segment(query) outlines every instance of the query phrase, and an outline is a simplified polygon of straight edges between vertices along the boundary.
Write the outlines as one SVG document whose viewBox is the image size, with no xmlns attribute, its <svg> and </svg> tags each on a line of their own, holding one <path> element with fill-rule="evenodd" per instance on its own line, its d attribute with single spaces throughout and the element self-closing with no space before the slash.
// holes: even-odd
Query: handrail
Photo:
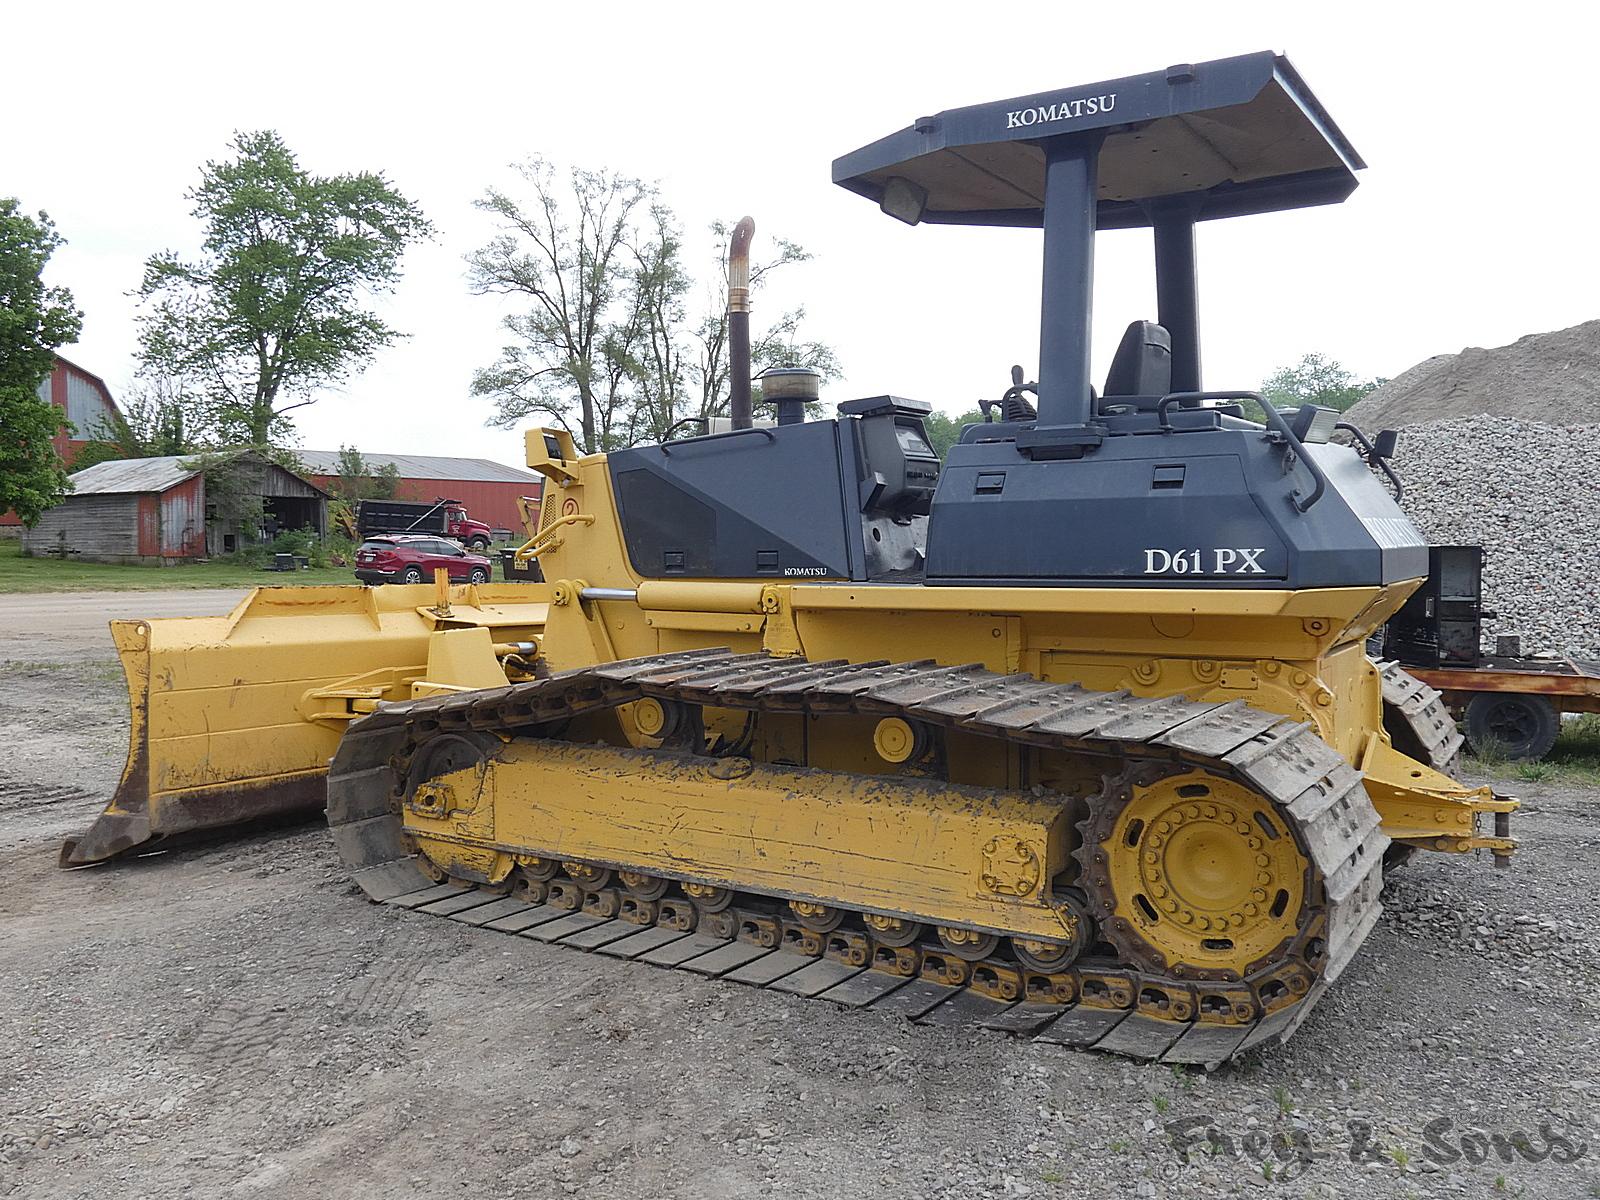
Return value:
<svg viewBox="0 0 1600 1200">
<path fill-rule="evenodd" d="M 762 434 L 770 441 L 775 441 L 776 437 L 771 429 L 763 427 L 752 427 L 704 435 L 678 440 L 671 444 L 673 448 L 681 448 L 685 446 L 714 439 L 729 438 L 744 434 Z M 669 446 L 663 442 L 659 447 L 664 457 L 670 456 Z"/>
<path fill-rule="evenodd" d="M 1267 425 L 1282 437 L 1296 456 L 1297 461 L 1304 463 L 1314 480 L 1314 486 L 1308 498 L 1302 499 L 1298 492 L 1289 499 L 1298 512 L 1304 513 L 1321 499 L 1327 488 L 1326 477 L 1276 408 L 1260 392 L 1246 391 L 1205 391 L 1195 392 L 1170 393 L 1162 397 L 1157 406 L 1158 422 L 1164 432 L 1175 432 L 1167 416 L 1167 409 L 1174 403 L 1195 402 L 1209 400 L 1252 400 L 1259 405 L 1266 418 Z"/>
<path fill-rule="evenodd" d="M 1404 491 L 1402 482 L 1390 466 L 1387 459 L 1375 455 L 1371 444 L 1359 428 L 1350 423 L 1341 421 L 1335 425 L 1335 430 L 1343 430 L 1351 434 L 1360 444 L 1365 453 L 1366 461 L 1370 464 L 1375 461 L 1386 476 L 1394 489 L 1396 504 L 1403 499 Z"/>
<path fill-rule="evenodd" d="M 550 548 L 552 542 L 556 540 L 553 536 L 557 530 L 566 525 L 578 524 L 593 525 L 596 519 L 593 514 L 569 513 L 556 519 L 539 531 L 525 543 L 514 551 L 513 560 L 519 568 L 526 566 L 527 562 L 537 559 L 541 553 Z"/>
</svg>

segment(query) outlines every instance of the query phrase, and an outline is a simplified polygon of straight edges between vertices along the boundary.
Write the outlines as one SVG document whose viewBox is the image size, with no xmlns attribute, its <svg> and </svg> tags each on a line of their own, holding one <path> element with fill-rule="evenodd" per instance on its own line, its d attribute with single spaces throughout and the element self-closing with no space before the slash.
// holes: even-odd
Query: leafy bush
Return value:
<svg viewBox="0 0 1600 1200">
<path fill-rule="evenodd" d="M 318 545 L 315 533 L 309 529 L 283 530 L 270 542 L 269 553 L 288 553 L 303 557 L 311 558 Z"/>
<path fill-rule="evenodd" d="M 353 564 L 358 542 L 341 533 L 331 532 L 312 554 L 313 565 L 341 567 Z"/>
<path fill-rule="evenodd" d="M 214 561 L 255 569 L 264 568 L 271 560 L 271 552 L 269 547 L 254 543 L 245 543 L 240 549 L 231 554 L 218 556 Z"/>
</svg>

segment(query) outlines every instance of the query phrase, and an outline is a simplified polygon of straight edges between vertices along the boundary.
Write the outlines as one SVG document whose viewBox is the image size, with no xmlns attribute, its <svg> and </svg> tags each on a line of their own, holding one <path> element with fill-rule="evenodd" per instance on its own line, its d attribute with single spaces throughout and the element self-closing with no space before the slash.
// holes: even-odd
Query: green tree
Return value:
<svg viewBox="0 0 1600 1200">
<path fill-rule="evenodd" d="M 328 505 L 329 529 L 346 538 L 355 539 L 358 535 L 357 507 L 365 499 L 395 499 L 400 481 L 399 469 L 391 462 L 374 468 L 355 446 L 341 445 L 336 463 L 336 477 L 327 485 L 332 498 Z"/>
<path fill-rule="evenodd" d="M 341 445 L 336 465 L 337 476 L 329 485 L 330 491 L 338 498 L 351 503 L 366 499 L 394 499 L 401 479 L 397 466 L 392 462 L 373 467 L 355 446 Z"/>
<path fill-rule="evenodd" d="M 1355 375 L 1334 359 L 1319 353 L 1307 353 L 1296 363 L 1276 371 L 1263 382 L 1261 392 L 1277 407 L 1295 407 L 1305 404 L 1314 404 L 1345 412 L 1386 380 L 1359 382 Z"/>
<path fill-rule="evenodd" d="M 499 220 L 500 233 L 467 258 L 471 285 L 475 293 L 513 297 L 527 306 L 504 317 L 503 326 L 511 338 L 494 364 L 474 373 L 472 393 L 494 401 L 493 425 L 512 429 L 529 416 L 548 416 L 572 433 L 584 453 L 629 444 L 626 393 L 630 371 L 629 352 L 640 336 L 641 316 L 627 285 L 629 257 L 626 245 L 635 230 L 636 212 L 651 201 L 652 190 L 642 182 L 613 172 L 574 169 L 561 179 L 552 164 L 537 156 L 515 166 L 532 195 L 527 203 L 491 186 L 475 206 Z"/>
<path fill-rule="evenodd" d="M 181 382 L 187 393 L 206 397 L 209 419 L 224 444 L 271 445 L 287 433 L 290 412 L 315 402 L 317 391 L 362 370 L 380 350 L 402 336 L 368 308 L 370 297 L 394 290 L 406 247 L 433 232 L 423 214 L 378 172 L 319 176 L 304 169 L 276 132 L 238 132 L 230 145 L 237 157 L 204 165 L 199 186 L 187 194 L 203 230 L 202 252 L 191 260 L 167 250 L 148 259 L 141 288 L 140 356 L 143 367 Z"/>
<path fill-rule="evenodd" d="M 224 530 L 252 542 L 259 536 L 266 517 L 265 504 L 261 484 L 261 471 L 264 460 L 249 448 L 222 450 L 203 450 L 179 463 L 184 470 L 197 471 L 205 476 L 205 493 L 208 524 L 215 522 Z"/>
<path fill-rule="evenodd" d="M 575 169 L 561 176 L 548 161 L 535 157 L 516 167 L 530 195 L 525 200 L 491 187 L 477 206 L 499 219 L 499 234 L 467 259 L 474 292 L 515 298 L 524 305 L 502 321 L 511 337 L 494 364 L 475 373 L 472 391 L 494 403 L 490 424 L 511 429 L 530 418 L 546 419 L 570 431 L 584 453 L 659 439 L 680 422 L 727 413 L 726 227 L 714 226 L 719 268 L 716 284 L 697 298 L 677 219 L 651 186 L 616 172 Z M 793 308 L 771 321 L 753 336 L 752 365 L 757 370 L 781 363 L 810 366 L 833 378 L 839 369 L 831 348 L 799 336 L 804 310 Z M 774 268 L 809 258 L 801 247 L 780 239 L 774 259 L 752 265 L 752 288 Z"/>
<path fill-rule="evenodd" d="M 17 199 L 0 197 L 0 511 L 13 510 L 30 529 L 44 510 L 61 501 L 71 486 L 51 439 L 71 428 L 60 409 L 39 397 L 39 387 L 53 370 L 56 349 L 75 340 L 81 328 L 81 315 L 65 287 L 44 285 L 42 274 L 51 256 L 63 242 L 47 214 L 40 212 L 36 219 L 23 212 Z"/>
<path fill-rule="evenodd" d="M 932 446 L 942 460 L 946 458 L 951 447 L 957 443 L 964 426 L 984 421 L 981 410 L 975 409 L 957 416 L 952 416 L 935 410 L 925 420 L 925 426 Z"/>
</svg>

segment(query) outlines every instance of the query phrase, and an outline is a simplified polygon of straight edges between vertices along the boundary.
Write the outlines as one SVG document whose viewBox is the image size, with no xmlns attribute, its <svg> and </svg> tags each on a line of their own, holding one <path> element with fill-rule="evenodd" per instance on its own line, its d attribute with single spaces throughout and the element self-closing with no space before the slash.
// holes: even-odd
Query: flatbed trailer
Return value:
<svg viewBox="0 0 1600 1200">
<path fill-rule="evenodd" d="M 1600 661 L 1563 656 L 1522 656 L 1516 652 L 1517 638 L 1500 637 L 1501 654 L 1487 655 L 1480 648 L 1482 618 L 1495 615 L 1482 610 L 1481 586 L 1484 551 L 1478 546 L 1431 546 L 1430 577 L 1388 624 L 1381 653 L 1436 690 L 1465 726 L 1466 739 L 1476 754 L 1491 750 L 1512 759 L 1539 759 L 1549 752 L 1558 736 L 1562 714 L 1600 712 Z"/>
<path fill-rule="evenodd" d="M 1469 744 L 1480 753 L 1491 740 L 1506 757 L 1535 760 L 1547 754 L 1559 732 L 1562 713 L 1600 713 L 1600 661 L 1567 658 L 1515 658 L 1485 656 L 1476 667 L 1451 666 L 1434 668 L 1406 666 L 1408 672 L 1440 692 L 1451 709 L 1463 717 Z"/>
</svg>

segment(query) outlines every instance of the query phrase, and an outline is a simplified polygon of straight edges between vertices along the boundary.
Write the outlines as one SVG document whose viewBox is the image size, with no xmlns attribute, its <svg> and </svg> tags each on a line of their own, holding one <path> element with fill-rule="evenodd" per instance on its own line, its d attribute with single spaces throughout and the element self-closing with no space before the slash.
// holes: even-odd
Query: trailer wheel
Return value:
<svg viewBox="0 0 1600 1200">
<path fill-rule="evenodd" d="M 1466 733 L 1475 753 L 1482 754 L 1486 747 L 1493 747 L 1510 760 L 1540 760 L 1552 749 L 1560 728 L 1560 715 L 1554 704 L 1544 696 L 1494 693 L 1478 693 L 1466 706 Z"/>
</svg>

